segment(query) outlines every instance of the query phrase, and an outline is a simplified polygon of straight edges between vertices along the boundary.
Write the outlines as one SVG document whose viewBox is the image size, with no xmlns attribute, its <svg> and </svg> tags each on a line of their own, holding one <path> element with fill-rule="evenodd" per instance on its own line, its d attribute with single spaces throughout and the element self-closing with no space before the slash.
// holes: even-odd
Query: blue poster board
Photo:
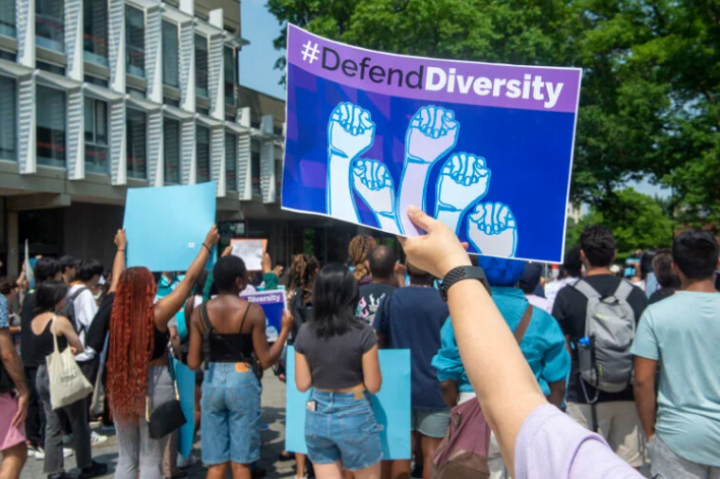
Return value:
<svg viewBox="0 0 720 479">
<path fill-rule="evenodd" d="M 128 241 L 127 252 L 127 267 L 144 266 L 154 272 L 173 271 L 185 271 L 197 255 L 209 230 L 215 222 L 216 210 L 216 182 L 209 182 L 200 184 L 149 188 L 132 188 L 128 190 L 123 227 L 126 231 Z M 215 254 L 211 254 L 206 267 L 213 267 Z"/>
<path fill-rule="evenodd" d="M 249 302 L 258 304 L 262 307 L 266 317 L 266 334 L 267 340 L 271 343 L 277 341 L 281 326 L 283 314 L 286 306 L 286 290 L 277 290 L 258 292 L 246 294 L 242 294 L 241 297 Z"/>
<path fill-rule="evenodd" d="M 381 439 L 384 460 L 411 458 L 411 397 L 410 350 L 379 350 L 379 358 L 383 380 L 381 391 L 372 397 L 372 403 L 377 422 L 381 427 Z M 300 393 L 295 384 L 295 349 L 290 345 L 287 352 L 287 364 L 286 440 L 285 447 L 287 451 L 307 454 L 304 431 L 306 404 L 310 396 L 310 392 Z"/>
<path fill-rule="evenodd" d="M 180 398 L 180 405 L 187 422 L 179 429 L 178 450 L 183 457 L 188 458 L 191 451 L 194 440 L 195 430 L 195 415 L 194 411 L 195 405 L 195 377 L 196 373 L 183 364 L 173 358 L 174 369 L 176 376 L 178 391 Z"/>
<path fill-rule="evenodd" d="M 287 127 L 282 198 L 283 209 L 321 215 L 404 236 L 421 235 L 406 215 L 408 206 L 414 204 L 450 226 L 474 254 L 562 263 L 574 141 L 582 70 L 573 68 L 496 64 L 406 56 L 368 50 L 332 41 L 288 24 L 287 41 Z"/>
</svg>

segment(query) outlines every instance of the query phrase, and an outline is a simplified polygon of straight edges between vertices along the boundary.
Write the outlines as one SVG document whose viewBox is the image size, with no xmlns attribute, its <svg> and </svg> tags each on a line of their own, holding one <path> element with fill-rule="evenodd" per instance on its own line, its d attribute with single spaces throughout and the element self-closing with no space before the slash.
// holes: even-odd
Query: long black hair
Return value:
<svg viewBox="0 0 720 479">
<path fill-rule="evenodd" d="M 362 326 L 360 320 L 356 318 L 355 313 L 359 300 L 359 291 L 358 284 L 352 272 L 342 264 L 334 263 L 323 267 L 316 278 L 313 290 L 313 316 L 310 324 L 313 331 L 318 337 L 331 337 L 335 335 L 342 335 L 352 327 Z"/>
</svg>

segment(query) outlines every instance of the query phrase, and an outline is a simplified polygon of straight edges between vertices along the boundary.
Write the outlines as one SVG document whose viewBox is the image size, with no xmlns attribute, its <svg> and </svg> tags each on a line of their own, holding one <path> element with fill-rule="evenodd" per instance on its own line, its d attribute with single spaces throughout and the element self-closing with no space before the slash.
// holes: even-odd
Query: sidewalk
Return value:
<svg viewBox="0 0 720 479">
<path fill-rule="evenodd" d="M 270 425 L 270 429 L 262 433 L 263 446 L 261 451 L 262 455 L 260 466 L 268 471 L 267 478 L 271 479 L 293 477 L 293 469 L 294 461 L 278 462 L 277 458 L 284 448 L 285 428 L 285 386 L 274 375 L 271 370 L 267 370 L 263 378 L 262 413 L 262 421 Z M 109 473 L 102 478 L 112 478 L 117 462 L 118 454 L 116 437 L 113 432 L 109 437 L 108 442 L 93 447 L 93 454 L 96 461 L 109 464 Z M 43 461 L 33 458 L 29 458 L 21 475 L 21 479 L 46 479 L 43 470 Z M 186 470 L 191 479 L 204 479 L 206 472 L 205 467 L 195 466 Z M 75 467 L 75 459 L 74 455 L 65 461 L 67 471 L 75 475 L 79 472 Z M 198 437 L 193 450 L 193 457 L 200 459 L 200 442 Z"/>
</svg>

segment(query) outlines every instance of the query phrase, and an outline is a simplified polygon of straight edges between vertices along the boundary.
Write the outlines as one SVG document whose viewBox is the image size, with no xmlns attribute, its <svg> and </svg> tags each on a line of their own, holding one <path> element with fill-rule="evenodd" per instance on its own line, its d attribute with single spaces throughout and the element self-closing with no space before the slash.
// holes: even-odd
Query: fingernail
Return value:
<svg viewBox="0 0 720 479">
<path fill-rule="evenodd" d="M 410 205 L 408 208 L 408 214 L 414 215 L 420 213 L 420 209 L 416 206 L 414 205 Z"/>
</svg>

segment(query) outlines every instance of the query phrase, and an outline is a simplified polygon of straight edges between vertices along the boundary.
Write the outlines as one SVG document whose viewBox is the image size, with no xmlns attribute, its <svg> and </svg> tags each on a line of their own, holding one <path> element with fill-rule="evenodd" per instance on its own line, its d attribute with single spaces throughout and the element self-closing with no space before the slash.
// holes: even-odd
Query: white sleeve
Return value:
<svg viewBox="0 0 720 479">
<path fill-rule="evenodd" d="M 86 332 L 88 330 L 99 308 L 92 294 L 90 289 L 84 291 L 78 296 L 74 302 L 76 320 L 83 328 Z"/>
</svg>

